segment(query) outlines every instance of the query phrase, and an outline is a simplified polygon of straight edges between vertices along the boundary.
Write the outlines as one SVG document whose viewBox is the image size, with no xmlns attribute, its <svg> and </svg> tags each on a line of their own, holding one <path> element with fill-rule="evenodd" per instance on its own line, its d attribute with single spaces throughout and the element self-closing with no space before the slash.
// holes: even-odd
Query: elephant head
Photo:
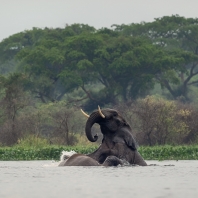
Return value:
<svg viewBox="0 0 198 198">
<path fill-rule="evenodd" d="M 98 110 L 93 112 L 90 116 L 81 110 L 85 116 L 89 118 L 87 120 L 85 129 L 86 135 L 89 141 L 93 142 L 97 141 L 98 137 L 97 134 L 94 136 L 92 135 L 91 130 L 92 126 L 96 123 L 100 125 L 100 128 L 103 135 L 103 141 L 104 139 L 108 139 L 114 142 L 127 144 L 132 150 L 136 150 L 137 148 L 136 143 L 132 135 L 132 131 L 129 125 L 126 121 L 120 114 L 119 112 L 113 109 L 102 109 L 102 111 L 98 105 Z"/>
</svg>

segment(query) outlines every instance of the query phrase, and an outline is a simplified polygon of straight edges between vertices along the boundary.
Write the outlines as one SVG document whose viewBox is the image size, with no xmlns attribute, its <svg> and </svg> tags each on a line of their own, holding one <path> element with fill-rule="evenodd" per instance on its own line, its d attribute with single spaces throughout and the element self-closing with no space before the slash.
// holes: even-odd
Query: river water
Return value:
<svg viewBox="0 0 198 198">
<path fill-rule="evenodd" d="M 145 167 L 136 166 L 114 167 L 57 167 L 58 162 L 46 161 L 0 161 L 0 198 L 58 198 L 62 197 L 67 198 L 121 198 L 198 198 L 198 161 L 185 161 L 147 161 L 148 164 L 157 164 Z"/>
</svg>

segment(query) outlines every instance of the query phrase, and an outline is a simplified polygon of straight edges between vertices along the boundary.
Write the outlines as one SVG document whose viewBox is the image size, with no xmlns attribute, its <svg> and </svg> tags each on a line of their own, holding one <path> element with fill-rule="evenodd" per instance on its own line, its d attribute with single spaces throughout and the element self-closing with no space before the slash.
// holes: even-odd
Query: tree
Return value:
<svg viewBox="0 0 198 198">
<path fill-rule="evenodd" d="M 29 104 L 29 99 L 28 95 L 24 92 L 23 86 L 25 79 L 23 75 L 15 73 L 8 76 L 9 77 L 0 76 L 1 93 L 1 97 L 0 104 L 1 102 L 0 116 L 1 120 L 0 127 L 1 127 L 0 140 L 3 144 L 12 145 L 12 144 L 17 142 L 18 138 L 20 137 L 21 131 L 17 130 L 16 123 L 17 118 L 19 111 L 20 111 Z"/>
<path fill-rule="evenodd" d="M 44 103 L 51 101 L 52 102 L 61 100 L 65 95 L 80 89 L 84 92 L 75 101 L 80 101 L 85 100 L 89 106 L 103 105 L 120 101 L 126 101 L 147 95 L 157 82 L 171 93 L 173 98 L 183 95 L 188 100 L 188 88 L 190 84 L 197 84 L 196 77 L 197 72 L 196 68 L 198 55 L 189 50 L 194 47 L 194 44 L 190 45 L 184 38 L 182 32 L 188 35 L 194 35 L 193 39 L 196 38 L 193 31 L 184 30 L 184 28 L 191 28 L 192 24 L 196 25 L 196 20 L 189 20 L 177 16 L 158 19 L 151 23 L 146 23 L 116 26 L 114 30 L 103 28 L 97 31 L 91 26 L 80 24 L 75 24 L 61 28 L 51 29 L 47 28 L 43 29 L 38 29 L 34 28 L 30 31 L 26 31 L 15 35 L 0 43 L 0 52 L 2 52 L 2 57 L 0 54 L 0 61 L 8 60 L 17 62 L 17 71 L 24 73 L 28 77 L 29 81 L 26 85 L 35 97 L 39 98 Z M 90 89 L 92 85 L 97 85 L 99 90 Z M 16 46 L 14 41 L 19 42 Z"/>
<path fill-rule="evenodd" d="M 26 73 L 29 77 L 29 89 L 36 97 L 41 99 L 42 102 L 60 100 L 66 92 L 71 91 L 71 85 L 65 85 L 60 79 L 60 74 L 66 66 L 65 55 L 66 51 L 64 48 L 64 42 L 69 38 L 76 35 L 86 32 L 94 32 L 95 29 L 87 25 L 77 24 L 73 24 L 75 25 L 67 26 L 63 29 L 58 28 L 54 29 L 45 28 L 44 30 L 34 28 L 30 31 L 23 32 L 17 35 L 14 35 L 6 40 L 6 42 L 2 43 L 2 50 L 5 51 L 5 47 L 8 42 L 10 46 L 14 46 L 13 40 L 21 40 L 20 46 L 22 46 L 21 48 L 17 47 L 12 47 L 13 49 L 17 48 L 17 52 L 13 53 L 12 59 L 16 59 L 18 63 L 18 71 Z M 6 55 L 10 53 L 5 52 Z"/>
<path fill-rule="evenodd" d="M 175 100 L 178 97 L 183 96 L 186 100 L 190 100 L 188 96 L 188 92 L 191 85 L 197 85 L 198 83 L 197 79 L 198 69 L 198 19 L 189 18 L 181 17 L 178 15 L 173 15 L 171 16 L 163 16 L 165 17 L 155 19 L 155 21 L 149 23 L 143 22 L 139 24 L 121 25 L 122 26 L 114 25 L 115 30 L 125 35 L 138 36 L 143 36 L 148 38 L 156 45 L 163 47 L 166 51 L 171 51 L 175 50 L 175 55 L 182 58 L 183 60 L 180 65 L 171 65 L 174 67 L 171 70 L 156 76 L 156 80 L 160 83 L 162 87 L 167 89 Z"/>
<path fill-rule="evenodd" d="M 153 87 L 154 83 L 153 78 L 158 74 L 164 72 L 168 70 L 172 67 L 172 64 L 177 64 L 181 62 L 181 59 L 165 51 L 160 47 L 154 45 L 147 39 L 140 37 L 122 36 L 117 37 L 109 38 L 105 45 L 101 48 L 97 50 L 96 55 L 94 62 L 95 69 L 98 74 L 98 78 L 105 87 L 103 91 L 106 92 L 108 98 L 115 102 L 115 99 L 120 97 L 125 101 L 136 98 L 141 95 L 149 92 L 146 92 Z"/>
</svg>

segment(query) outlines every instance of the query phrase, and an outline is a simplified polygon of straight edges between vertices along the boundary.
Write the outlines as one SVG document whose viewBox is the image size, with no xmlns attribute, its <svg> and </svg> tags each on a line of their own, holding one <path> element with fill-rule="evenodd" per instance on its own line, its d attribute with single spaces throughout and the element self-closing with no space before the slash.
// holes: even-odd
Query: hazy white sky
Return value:
<svg viewBox="0 0 198 198">
<path fill-rule="evenodd" d="M 178 14 L 187 18 L 191 17 L 196 18 L 198 17 L 198 0 L 0 0 L 0 41 L 5 38 L 13 34 L 26 30 L 32 29 L 32 27 L 37 27 L 41 28 L 48 27 L 63 27 L 67 24 L 80 23 L 87 24 L 96 28 L 106 27 L 110 28 L 111 24 L 127 24 L 135 22 L 138 23 L 142 21 L 152 21 L 156 18 L 164 16 L 170 16 L 174 14 Z"/>
</svg>

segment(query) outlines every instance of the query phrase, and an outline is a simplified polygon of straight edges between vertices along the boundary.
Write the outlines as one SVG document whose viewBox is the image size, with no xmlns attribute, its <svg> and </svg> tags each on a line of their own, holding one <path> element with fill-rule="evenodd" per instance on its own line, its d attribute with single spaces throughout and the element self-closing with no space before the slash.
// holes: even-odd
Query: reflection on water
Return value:
<svg viewBox="0 0 198 198">
<path fill-rule="evenodd" d="M 187 198 L 198 198 L 198 190 L 197 186 L 198 180 L 198 161 L 164 161 L 160 162 L 156 161 L 147 161 L 148 164 L 157 164 L 151 166 L 143 167 L 137 166 L 115 167 L 57 167 L 58 162 L 44 161 L 14 161 L 10 162 L 4 161 L 0 161 L 0 198 L 46 198 L 62 197 L 75 198 L 99 198 L 119 197 L 126 198 L 130 197 L 143 198 Z"/>
</svg>

